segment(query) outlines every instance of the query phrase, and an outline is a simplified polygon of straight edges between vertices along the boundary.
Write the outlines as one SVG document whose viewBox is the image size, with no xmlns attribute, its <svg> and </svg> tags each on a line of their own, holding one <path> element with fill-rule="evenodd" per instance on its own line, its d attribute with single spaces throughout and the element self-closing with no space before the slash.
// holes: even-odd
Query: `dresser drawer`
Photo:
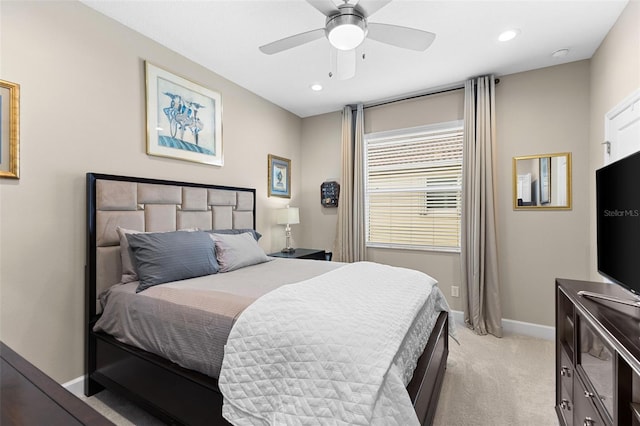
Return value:
<svg viewBox="0 0 640 426">
<path fill-rule="evenodd" d="M 561 361 L 558 367 L 559 371 L 559 375 L 563 390 L 563 392 L 565 389 L 570 400 L 573 400 L 573 385 L 574 367 L 572 362 L 568 355 L 562 347 L 561 352 Z"/>
<path fill-rule="evenodd" d="M 560 395 L 560 399 L 558 407 L 564 421 L 563 425 L 573 425 L 574 414 L 574 410 L 572 398 L 565 386 L 561 386 Z"/>
<path fill-rule="evenodd" d="M 587 391 L 578 374 L 574 374 L 574 379 L 574 414 L 573 412 L 574 425 L 585 426 L 607 426 L 610 424 L 604 421 L 598 412 L 594 403 L 594 394 Z"/>
</svg>

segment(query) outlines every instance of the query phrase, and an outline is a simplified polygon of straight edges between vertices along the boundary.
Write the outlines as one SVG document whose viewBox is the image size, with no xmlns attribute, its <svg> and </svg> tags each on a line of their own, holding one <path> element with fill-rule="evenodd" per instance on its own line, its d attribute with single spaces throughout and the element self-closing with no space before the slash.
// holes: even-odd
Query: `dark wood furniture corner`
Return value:
<svg viewBox="0 0 640 426">
<path fill-rule="evenodd" d="M 301 259 L 326 260 L 326 254 L 325 250 L 316 249 L 296 248 L 294 252 L 286 253 L 281 252 L 277 252 L 269 254 L 269 256 L 274 257 L 284 258 Z"/>
<path fill-rule="evenodd" d="M 596 301 L 577 294 L 581 290 L 621 297 L 629 297 L 620 286 L 609 284 L 556 278 L 556 411 L 561 426 L 577 425 L 582 426 L 618 425 L 623 426 L 640 426 L 640 319 L 640 309 L 606 301 Z"/>
<path fill-rule="evenodd" d="M 103 426 L 114 425 L 94 409 L 82 401 L 8 347 L 0 341 L 1 374 L 0 403 L 0 422 L 3 426 L 56 425 L 64 426 L 71 425 L 90 425 Z"/>
</svg>

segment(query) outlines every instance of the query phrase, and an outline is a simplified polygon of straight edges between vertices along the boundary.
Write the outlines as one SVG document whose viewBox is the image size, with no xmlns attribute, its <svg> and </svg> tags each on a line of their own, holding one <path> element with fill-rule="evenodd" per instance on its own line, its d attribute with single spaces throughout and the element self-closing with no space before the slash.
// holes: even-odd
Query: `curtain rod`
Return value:
<svg viewBox="0 0 640 426">
<path fill-rule="evenodd" d="M 401 102 L 409 100 L 416 99 L 428 96 L 440 94 L 455 91 L 464 89 L 464 83 L 460 83 L 450 87 L 424 93 L 391 100 L 378 102 L 364 105 L 364 109 L 386 105 L 398 102 Z M 494 81 L 496 85 L 501 81 L 497 77 Z M 356 106 L 352 106 L 352 110 L 356 108 Z"/>
</svg>

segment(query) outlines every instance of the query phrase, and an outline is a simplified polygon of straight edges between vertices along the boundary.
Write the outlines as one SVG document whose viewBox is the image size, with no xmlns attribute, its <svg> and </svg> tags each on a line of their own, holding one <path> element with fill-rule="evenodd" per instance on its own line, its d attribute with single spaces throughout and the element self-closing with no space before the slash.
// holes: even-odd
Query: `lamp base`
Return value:
<svg viewBox="0 0 640 426">
<path fill-rule="evenodd" d="M 285 248 L 284 248 L 280 251 L 283 253 L 293 253 L 295 252 L 295 248 L 289 247 Z"/>
</svg>

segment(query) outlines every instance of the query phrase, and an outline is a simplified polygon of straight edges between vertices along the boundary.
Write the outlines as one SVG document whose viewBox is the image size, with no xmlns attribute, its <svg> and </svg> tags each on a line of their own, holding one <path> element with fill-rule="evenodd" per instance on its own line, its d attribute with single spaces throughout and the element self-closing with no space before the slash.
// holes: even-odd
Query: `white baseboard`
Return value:
<svg viewBox="0 0 640 426">
<path fill-rule="evenodd" d="M 548 340 L 555 340 L 555 327 L 547 326 L 531 323 L 508 319 L 503 319 L 502 322 L 503 330 L 505 334 L 518 334 Z M 456 322 L 463 325 L 464 323 L 464 313 L 461 311 L 452 311 L 452 314 Z"/>
<path fill-rule="evenodd" d="M 85 398 L 84 391 L 84 382 L 85 376 L 81 376 L 62 384 L 62 388 L 63 387 L 72 393 L 76 396 L 80 398 Z"/>
</svg>

